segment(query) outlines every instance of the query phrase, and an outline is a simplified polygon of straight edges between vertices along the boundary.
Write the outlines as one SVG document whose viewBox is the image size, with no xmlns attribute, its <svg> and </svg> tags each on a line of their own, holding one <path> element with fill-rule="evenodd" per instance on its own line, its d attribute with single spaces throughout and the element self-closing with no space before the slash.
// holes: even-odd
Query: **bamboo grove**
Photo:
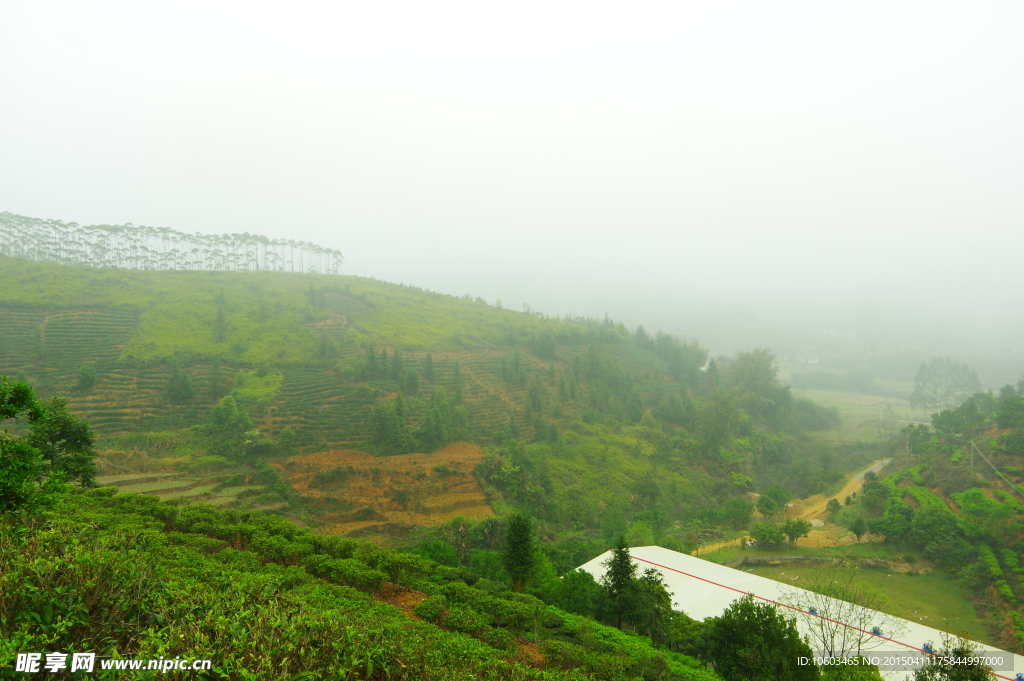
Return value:
<svg viewBox="0 0 1024 681">
<path fill-rule="evenodd" d="M 251 233 L 213 234 L 188 234 L 165 227 L 136 226 L 130 223 L 122 225 L 88 225 L 32 218 L 1 212 L 0 217 L 0 255 L 58 264 L 150 270 L 197 270 L 242 272 L 267 271 L 338 274 L 343 260 L 342 252 L 303 241 L 272 239 Z"/>
</svg>

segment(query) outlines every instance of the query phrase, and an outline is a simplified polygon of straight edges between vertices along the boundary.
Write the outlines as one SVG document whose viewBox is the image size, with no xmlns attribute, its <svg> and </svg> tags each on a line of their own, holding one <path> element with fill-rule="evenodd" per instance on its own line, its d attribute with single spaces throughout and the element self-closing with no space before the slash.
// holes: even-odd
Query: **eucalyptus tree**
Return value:
<svg viewBox="0 0 1024 681">
<path fill-rule="evenodd" d="M 189 234 L 162 227 L 136 226 L 132 224 L 83 226 L 54 220 L 44 220 L 1 212 L 0 217 L 0 255 L 61 264 L 155 270 L 246 271 L 278 271 L 338 274 L 343 260 L 342 252 L 302 241 L 269 238 L 247 232 L 227 234 Z"/>
</svg>

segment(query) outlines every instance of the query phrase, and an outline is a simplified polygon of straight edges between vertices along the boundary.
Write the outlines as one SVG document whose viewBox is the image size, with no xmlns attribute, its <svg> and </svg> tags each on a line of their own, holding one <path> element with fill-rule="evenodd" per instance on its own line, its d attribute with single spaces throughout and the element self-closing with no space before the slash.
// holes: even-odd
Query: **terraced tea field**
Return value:
<svg viewBox="0 0 1024 681">
<path fill-rule="evenodd" d="M 276 500 L 262 504 L 259 496 L 264 490 L 263 486 L 246 482 L 247 474 L 233 470 L 212 475 L 191 476 L 185 473 L 125 473 L 99 476 L 96 481 L 102 486 L 116 486 L 120 492 L 151 495 L 158 497 L 162 501 L 180 499 L 213 504 L 219 506 L 240 506 L 270 510 L 284 506 L 282 502 Z"/>
</svg>

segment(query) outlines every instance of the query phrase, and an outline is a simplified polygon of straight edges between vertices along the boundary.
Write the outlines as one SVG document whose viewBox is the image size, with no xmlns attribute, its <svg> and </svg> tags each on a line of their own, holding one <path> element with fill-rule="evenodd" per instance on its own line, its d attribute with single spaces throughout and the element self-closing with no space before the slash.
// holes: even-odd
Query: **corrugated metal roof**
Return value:
<svg viewBox="0 0 1024 681">
<path fill-rule="evenodd" d="M 673 607 L 698 620 L 720 615 L 732 602 L 746 594 L 791 610 L 784 602 L 802 594 L 810 594 L 806 590 L 657 546 L 630 548 L 631 557 L 640 569 L 654 568 L 660 573 L 673 597 Z M 895 617 L 903 631 L 893 638 L 877 637 L 879 644 L 863 654 L 874 655 L 876 650 L 911 656 L 924 653 L 922 647 L 927 641 L 939 648 L 944 637 L 953 634 Z M 1024 672 L 1024 657 L 979 644 L 984 650 L 997 652 L 1013 660 L 1011 670 L 998 670 L 995 677 L 1014 680 L 1017 672 Z M 599 579 L 605 572 L 604 563 L 612 554 L 608 551 L 579 567 Z M 909 678 L 909 672 L 883 672 L 883 677 L 894 680 Z M 803 634 L 808 630 L 797 617 L 798 626 Z"/>
</svg>

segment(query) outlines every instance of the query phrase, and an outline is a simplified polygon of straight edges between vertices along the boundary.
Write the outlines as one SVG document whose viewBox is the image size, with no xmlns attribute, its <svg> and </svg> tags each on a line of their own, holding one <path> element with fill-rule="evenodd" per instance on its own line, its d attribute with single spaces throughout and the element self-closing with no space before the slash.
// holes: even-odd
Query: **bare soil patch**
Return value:
<svg viewBox="0 0 1024 681">
<path fill-rule="evenodd" d="M 485 454 L 478 446 L 468 443 L 454 443 L 434 453 L 417 453 L 379 457 L 360 450 L 338 450 L 295 456 L 275 465 L 294 489 L 311 505 L 323 510 L 322 520 L 328 533 L 356 536 L 371 534 L 402 536 L 415 527 L 436 526 L 454 517 L 481 518 L 494 515 L 472 471 Z"/>
</svg>

